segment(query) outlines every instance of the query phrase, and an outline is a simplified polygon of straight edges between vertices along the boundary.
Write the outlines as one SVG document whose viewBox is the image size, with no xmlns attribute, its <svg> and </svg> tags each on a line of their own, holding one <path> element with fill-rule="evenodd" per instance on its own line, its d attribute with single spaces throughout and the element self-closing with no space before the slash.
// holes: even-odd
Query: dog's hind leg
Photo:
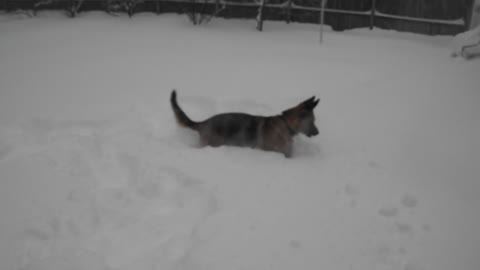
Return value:
<svg viewBox="0 0 480 270">
<path fill-rule="evenodd" d="M 207 146 L 217 147 L 225 144 L 224 139 L 218 136 L 200 134 L 200 144 L 202 147 Z"/>
</svg>

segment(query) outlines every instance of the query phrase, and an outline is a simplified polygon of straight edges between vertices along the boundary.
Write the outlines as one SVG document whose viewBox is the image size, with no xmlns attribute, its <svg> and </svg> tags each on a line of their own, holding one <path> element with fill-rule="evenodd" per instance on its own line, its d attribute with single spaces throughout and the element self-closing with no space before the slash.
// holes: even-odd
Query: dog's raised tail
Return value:
<svg viewBox="0 0 480 270">
<path fill-rule="evenodd" d="M 198 123 L 191 120 L 184 112 L 179 106 L 176 99 L 176 90 L 172 90 L 170 99 L 171 105 L 175 115 L 177 122 L 180 126 L 190 128 L 196 130 L 198 125 Z"/>
</svg>

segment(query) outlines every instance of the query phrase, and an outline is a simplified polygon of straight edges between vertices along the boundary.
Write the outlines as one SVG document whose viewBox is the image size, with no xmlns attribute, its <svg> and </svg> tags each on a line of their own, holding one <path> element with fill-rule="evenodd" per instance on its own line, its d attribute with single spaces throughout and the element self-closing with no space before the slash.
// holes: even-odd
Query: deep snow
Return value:
<svg viewBox="0 0 480 270">
<path fill-rule="evenodd" d="M 41 13 L 36 18 L 0 15 L 0 269 L 40 270 L 193 269 L 198 270 L 253 269 L 333 269 L 470 270 L 479 269 L 480 175 L 480 62 L 449 57 L 452 37 L 432 37 L 378 30 L 326 31 L 323 45 L 318 45 L 318 25 L 265 22 L 264 32 L 255 31 L 253 21 L 213 19 L 208 25 L 192 26 L 184 16 L 140 14 L 131 19 L 96 13 L 83 14 L 73 20 L 56 13 Z M 293 160 L 279 154 L 235 147 L 197 148 L 194 133 L 177 127 L 167 100 L 172 89 L 177 88 L 179 103 L 193 119 L 199 120 L 218 112 L 235 111 L 273 115 L 315 94 L 322 99 L 315 112 L 321 134 L 315 138 L 297 137 Z"/>
</svg>

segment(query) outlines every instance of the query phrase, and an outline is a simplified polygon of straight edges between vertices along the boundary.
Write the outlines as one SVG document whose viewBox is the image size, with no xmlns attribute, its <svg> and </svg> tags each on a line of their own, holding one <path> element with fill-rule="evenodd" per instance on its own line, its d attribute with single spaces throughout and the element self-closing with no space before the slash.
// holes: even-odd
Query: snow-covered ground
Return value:
<svg viewBox="0 0 480 270">
<path fill-rule="evenodd" d="M 318 45 L 318 25 L 266 22 L 263 33 L 255 31 L 253 21 L 213 19 L 208 25 L 192 26 L 185 16 L 141 14 L 129 19 L 125 16 L 114 17 L 99 13 L 88 13 L 71 20 L 58 13 L 41 13 L 35 18 L 7 15 L 0 16 L 0 270 L 23 270 L 259 270 L 324 269 L 475 270 L 480 268 L 480 62 L 449 57 L 451 37 L 431 37 L 378 30 L 326 31 L 324 44 Z M 177 88 L 179 103 L 192 118 L 198 121 L 217 112 L 236 111 L 272 116 L 315 94 L 322 99 L 315 112 L 320 135 L 314 138 L 296 137 L 294 158 L 288 160 L 280 154 L 235 147 L 196 148 L 196 134 L 176 126 L 168 100 L 171 89 Z"/>
</svg>

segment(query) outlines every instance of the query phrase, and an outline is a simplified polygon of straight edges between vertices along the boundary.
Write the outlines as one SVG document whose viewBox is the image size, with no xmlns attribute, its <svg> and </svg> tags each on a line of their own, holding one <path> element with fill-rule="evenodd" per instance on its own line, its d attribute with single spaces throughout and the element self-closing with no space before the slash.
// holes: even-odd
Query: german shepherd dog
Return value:
<svg viewBox="0 0 480 270">
<path fill-rule="evenodd" d="M 312 97 L 294 107 L 284 111 L 280 115 L 272 116 L 256 116 L 243 113 L 224 113 L 216 115 L 206 120 L 199 122 L 192 121 L 179 106 L 176 99 L 176 92 L 174 89 L 171 94 L 171 104 L 177 121 L 180 126 L 192 129 L 199 133 L 201 146 L 209 145 L 215 147 L 223 145 L 238 146 L 257 148 L 268 151 L 273 151 L 282 153 L 288 158 L 292 156 L 292 150 L 293 136 L 302 133 L 309 137 L 318 135 L 320 133 L 314 123 L 315 119 L 313 110 L 317 105 L 319 101 Z"/>
</svg>

